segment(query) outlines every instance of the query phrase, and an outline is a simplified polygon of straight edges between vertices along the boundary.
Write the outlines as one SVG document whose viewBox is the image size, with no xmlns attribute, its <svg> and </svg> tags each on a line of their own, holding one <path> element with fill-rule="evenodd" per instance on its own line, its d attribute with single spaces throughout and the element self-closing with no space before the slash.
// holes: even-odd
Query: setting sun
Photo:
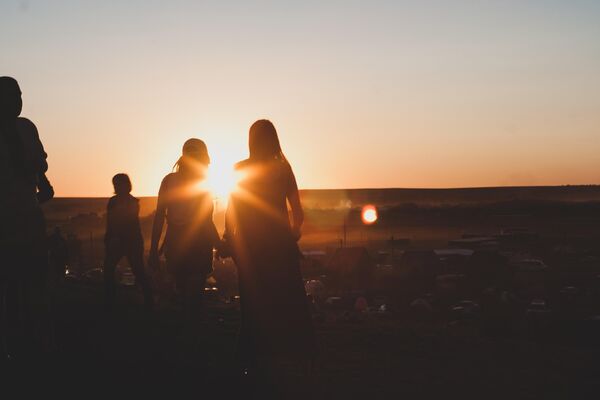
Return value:
<svg viewBox="0 0 600 400">
<path fill-rule="evenodd" d="M 206 185 L 213 195 L 222 205 L 226 205 L 230 194 L 236 188 L 238 181 L 238 177 L 234 170 L 234 160 L 229 160 L 224 153 L 222 157 L 214 157 L 208 169 L 208 177 L 206 183 Z"/>
</svg>

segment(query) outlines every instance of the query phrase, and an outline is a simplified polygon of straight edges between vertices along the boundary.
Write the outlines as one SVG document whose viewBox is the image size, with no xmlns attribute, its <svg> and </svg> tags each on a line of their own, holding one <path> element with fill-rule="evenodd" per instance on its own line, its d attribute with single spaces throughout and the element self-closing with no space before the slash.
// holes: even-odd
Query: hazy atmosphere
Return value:
<svg viewBox="0 0 600 400">
<path fill-rule="evenodd" d="M 161 177 L 173 167 L 185 139 L 193 136 L 205 139 L 217 174 L 225 174 L 234 162 L 246 157 L 248 127 L 257 118 L 270 118 L 281 134 L 283 150 L 294 166 L 300 188 L 399 187 L 457 187 L 515 185 L 588 184 L 600 182 L 600 44 L 600 2 L 590 1 L 423 1 L 307 1 L 303 2 L 141 1 L 116 2 L 3 0 L 0 4 L 0 73 L 17 78 L 23 91 L 24 115 L 36 123 L 49 156 L 49 176 L 59 196 L 110 196 L 110 179 L 115 172 L 127 172 L 132 177 L 135 195 L 156 195 Z"/>
</svg>

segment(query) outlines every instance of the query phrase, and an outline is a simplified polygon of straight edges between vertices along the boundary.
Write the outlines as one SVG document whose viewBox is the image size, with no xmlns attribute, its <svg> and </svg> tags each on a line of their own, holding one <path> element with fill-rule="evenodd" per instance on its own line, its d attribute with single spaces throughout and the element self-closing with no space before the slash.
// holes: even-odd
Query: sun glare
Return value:
<svg viewBox="0 0 600 400">
<path fill-rule="evenodd" d="M 230 195 L 237 188 L 238 178 L 233 167 L 233 162 L 229 162 L 225 160 L 218 161 L 215 156 L 208 169 L 208 175 L 206 184 L 209 189 L 217 201 L 222 205 L 226 205 Z"/>
<path fill-rule="evenodd" d="M 363 223 L 368 225 L 372 224 L 376 222 L 378 218 L 378 215 L 376 207 L 372 205 L 367 205 L 363 207 L 361 215 Z"/>
</svg>

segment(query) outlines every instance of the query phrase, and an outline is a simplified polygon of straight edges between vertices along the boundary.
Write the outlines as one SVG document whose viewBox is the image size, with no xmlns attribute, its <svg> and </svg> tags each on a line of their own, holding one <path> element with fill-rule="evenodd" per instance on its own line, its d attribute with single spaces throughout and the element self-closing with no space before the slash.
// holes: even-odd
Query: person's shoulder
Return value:
<svg viewBox="0 0 600 400">
<path fill-rule="evenodd" d="M 281 167 L 284 171 L 292 173 L 292 168 L 290 163 L 286 160 L 285 159 L 279 161 L 280 169 Z"/>
<path fill-rule="evenodd" d="M 137 204 L 139 204 L 139 199 L 136 197 L 130 194 L 128 194 L 128 197 L 127 197 L 130 202 Z"/>
<path fill-rule="evenodd" d="M 107 204 L 107 207 L 110 208 L 114 205 L 116 201 L 116 197 L 118 197 L 115 195 L 111 197 L 110 197 Z"/>
<path fill-rule="evenodd" d="M 168 174 L 162 179 L 160 187 L 163 189 L 167 188 L 176 178 L 176 173 L 172 172 Z"/>
<path fill-rule="evenodd" d="M 37 131 L 37 127 L 36 126 L 32 121 L 25 117 L 18 117 L 16 122 L 18 127 L 20 127 L 32 129 Z"/>
<path fill-rule="evenodd" d="M 26 138 L 39 138 L 38 130 L 35 124 L 30 120 L 24 117 L 18 117 L 16 123 L 17 129 L 21 135 Z"/>
<path fill-rule="evenodd" d="M 176 179 L 176 173 L 174 172 L 172 172 L 168 174 L 163 178 L 162 183 L 167 183 L 175 179 Z"/>
<path fill-rule="evenodd" d="M 286 177 L 294 174 L 293 173 L 291 166 L 287 160 L 283 159 L 284 160 L 277 159 L 275 160 L 274 160 L 269 163 L 269 167 L 274 174 L 278 176 L 284 176 Z"/>
<path fill-rule="evenodd" d="M 239 171 L 247 168 L 251 166 L 252 162 L 253 161 L 249 159 L 245 159 L 236 163 L 234 166 L 234 170 Z"/>
</svg>

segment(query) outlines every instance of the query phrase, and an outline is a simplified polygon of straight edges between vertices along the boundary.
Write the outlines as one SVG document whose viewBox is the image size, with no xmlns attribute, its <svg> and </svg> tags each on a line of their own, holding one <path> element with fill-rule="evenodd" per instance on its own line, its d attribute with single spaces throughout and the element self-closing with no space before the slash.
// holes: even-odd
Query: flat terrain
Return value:
<svg viewBox="0 0 600 400">
<path fill-rule="evenodd" d="M 422 321 L 407 311 L 411 298 L 403 298 L 400 285 L 384 295 L 391 301 L 398 294 L 401 302 L 392 313 L 354 313 L 351 305 L 343 310 L 329 310 L 314 316 L 320 347 L 315 374 L 307 378 L 299 364 L 282 359 L 268 375 L 257 377 L 243 375 L 236 366 L 235 351 L 239 314 L 235 304 L 210 301 L 204 321 L 186 322 L 175 305 L 163 305 L 150 314 L 142 306 L 139 292 L 133 287 L 120 287 L 119 307 L 109 314 L 103 309 L 101 287 L 97 284 L 70 281 L 56 287 L 52 295 L 57 350 L 41 360 L 2 360 L 4 381 L 16 384 L 22 390 L 38 388 L 30 383 L 44 382 L 44 389 L 80 395 L 98 391 L 113 395 L 129 391 L 137 396 L 163 391 L 171 396 L 185 391 L 220 398 L 379 399 L 397 398 L 464 399 L 598 398 L 600 391 L 600 328 L 593 319 L 599 312 L 595 286 L 600 268 L 600 188 L 596 186 L 576 187 L 460 189 L 415 189 L 304 191 L 302 195 L 306 211 L 306 224 L 301 249 L 330 251 L 338 246 L 346 224 L 349 245 L 367 247 L 373 256 L 389 250 L 388 238 L 410 238 L 410 249 L 446 248 L 449 241 L 467 235 L 496 235 L 515 226 L 536 234 L 537 240 L 518 250 L 528 257 L 539 258 L 549 266 L 554 282 L 542 295 L 556 319 L 544 329 L 530 332 L 522 320 L 530 299 L 521 298 L 513 315 L 514 333 L 490 336 L 481 322 L 452 324 L 444 317 Z M 70 238 L 72 270 L 78 272 L 101 266 L 103 255 L 102 239 L 106 199 L 55 199 L 45 207 L 49 228 L 59 225 Z M 569 324 L 581 323 L 577 303 L 569 303 L 570 311 L 562 313 L 557 299 L 575 290 L 583 303 L 586 329 L 569 331 Z M 360 223 L 360 207 L 370 202 L 379 208 L 379 221 L 372 227 Z M 142 198 L 142 224 L 145 237 L 149 237 L 155 198 Z M 223 212 L 216 212 L 215 219 L 220 226 Z M 570 284 L 578 287 L 563 293 L 562 289 Z M 479 293 L 473 300 L 484 300 Z M 438 309 L 449 310 L 449 303 Z"/>
<path fill-rule="evenodd" d="M 166 390 L 172 395 L 193 389 L 198 396 L 209 393 L 224 398 L 243 396 L 253 398 L 352 399 L 422 398 L 499 399 L 544 398 L 585 398 L 600 390 L 600 348 L 595 346 L 544 344 L 526 340 L 486 338 L 475 329 L 455 329 L 438 325 L 421 324 L 398 317 L 367 316 L 347 319 L 331 318 L 316 324 L 321 348 L 314 377 L 306 378 L 297 364 L 281 361 L 275 373 L 258 384 L 235 369 L 234 352 L 239 315 L 234 306 L 210 304 L 206 321 L 194 324 L 185 323 L 175 308 L 164 308 L 148 314 L 139 303 L 139 294 L 132 288 L 121 289 L 119 309 L 109 315 L 102 309 L 100 288 L 67 283 L 55 292 L 55 313 L 58 350 L 40 363 L 4 362 L 6 382 L 31 382 L 23 390 L 33 389 L 31 383 L 43 384 L 46 393 L 81 394 L 81 390 L 115 394 L 132 392 L 138 395 Z"/>
</svg>

